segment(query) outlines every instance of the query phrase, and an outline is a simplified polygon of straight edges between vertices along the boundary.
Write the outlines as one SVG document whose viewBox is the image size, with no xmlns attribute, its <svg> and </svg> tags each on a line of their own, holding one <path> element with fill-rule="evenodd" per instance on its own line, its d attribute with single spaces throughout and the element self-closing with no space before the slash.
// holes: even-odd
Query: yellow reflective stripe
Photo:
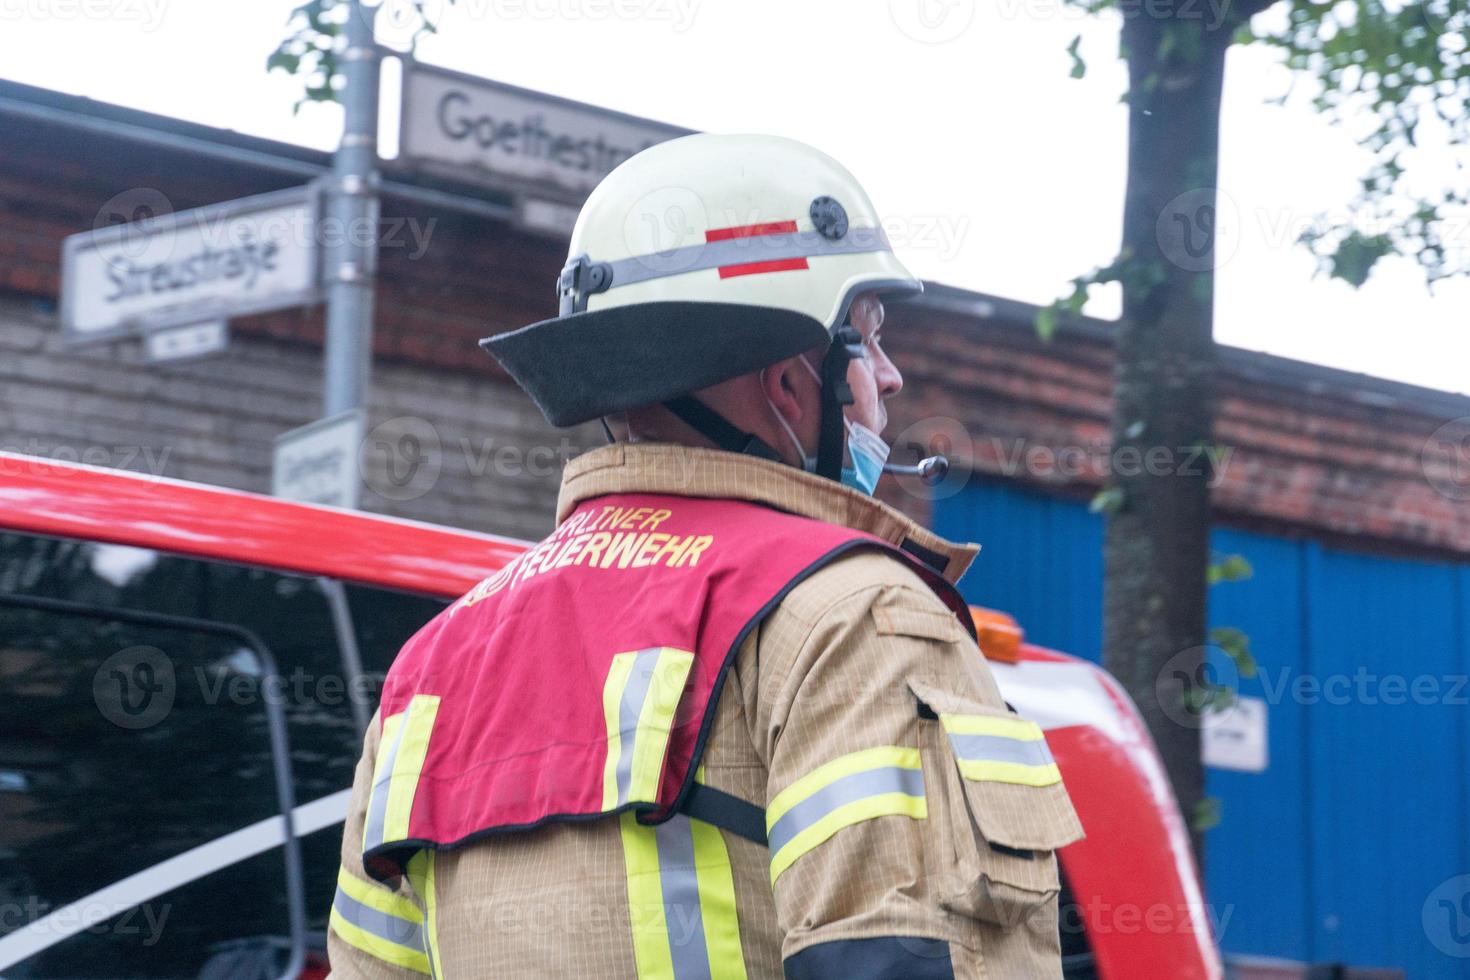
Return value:
<svg viewBox="0 0 1470 980">
<path fill-rule="evenodd" d="M 915 748 L 884 746 L 854 752 L 824 764 L 778 793 L 767 809 L 766 823 L 771 846 L 771 880 L 773 884 L 794 862 L 844 828 L 883 816 L 901 815 L 916 819 L 928 819 L 919 751 Z"/>
<path fill-rule="evenodd" d="M 664 647 L 619 653 L 612 658 L 603 690 L 604 719 L 608 746 L 603 773 L 603 811 L 610 811 L 632 802 L 656 802 L 674 717 L 695 657 L 687 651 Z"/>
<path fill-rule="evenodd" d="M 421 923 L 423 919 L 422 911 L 411 900 L 381 885 L 377 885 L 356 877 L 344 868 L 339 871 L 338 885 L 348 896 L 360 903 L 386 914 L 415 923 Z"/>
<path fill-rule="evenodd" d="M 940 713 L 943 728 L 951 735 L 984 735 L 1008 738 L 1023 741 L 1037 741 L 1044 740 L 1043 730 L 1036 723 L 1025 719 L 978 715 L 958 715 Z"/>
<path fill-rule="evenodd" d="M 607 754 L 604 769 L 604 794 L 602 810 L 606 811 L 616 809 L 618 805 L 618 795 L 617 766 L 622 753 L 621 728 L 619 720 L 621 701 L 636 658 L 636 652 L 619 653 L 613 657 L 603 691 L 603 702 L 607 739 Z"/>
<path fill-rule="evenodd" d="M 640 980 L 655 978 L 673 978 L 674 971 L 660 877 L 657 847 L 653 828 L 639 825 L 633 812 L 626 812 L 619 816 L 627 881 L 629 914 L 637 969 Z"/>
<path fill-rule="evenodd" d="M 894 746 L 882 746 L 854 752 L 824 764 L 791 784 L 773 797 L 767 808 L 766 815 L 768 829 L 795 805 L 840 778 L 862 771 L 883 767 L 896 767 L 916 770 L 921 769 L 919 749 Z"/>
<path fill-rule="evenodd" d="M 421 951 L 388 941 L 372 934 L 347 921 L 334 906 L 329 917 L 330 928 L 347 944 L 383 962 L 427 975 L 430 973 L 427 956 Z"/>
<path fill-rule="evenodd" d="M 425 848 L 412 857 L 405 868 L 411 886 L 424 903 L 426 911 L 423 928 L 429 955 L 429 973 L 439 975 L 436 965 L 441 963 L 437 934 L 436 851 Z"/>
<path fill-rule="evenodd" d="M 962 776 L 973 781 L 987 781 L 1039 787 L 1049 786 L 1061 782 L 1061 775 L 1056 763 L 1044 765 L 1030 765 L 1006 762 L 958 759 L 958 765 Z"/>
<path fill-rule="evenodd" d="M 1043 730 L 1034 722 L 1019 718 L 984 715 L 956 715 L 940 713 L 941 721 L 949 736 L 961 775 L 972 781 L 986 781 L 1039 787 L 1052 785 L 1061 782 L 1061 775 L 1046 744 Z"/>
<path fill-rule="evenodd" d="M 692 653 L 672 648 L 663 648 L 658 655 L 649 689 L 640 713 L 632 763 L 632 774 L 629 791 L 629 801 L 657 802 L 659 786 L 674 719 L 694 657 Z"/>
<path fill-rule="evenodd" d="M 373 781 L 366 812 L 363 847 L 365 851 L 382 844 L 380 815 L 386 810 L 386 798 L 389 794 L 389 773 L 385 770 L 392 764 L 405 713 L 399 713 L 384 719 L 382 733 L 375 762 Z"/>
<path fill-rule="evenodd" d="M 926 798 L 903 793 L 890 793 L 865 798 L 839 808 L 797 834 L 771 858 L 771 879 L 772 883 L 799 858 L 844 828 L 868 820 L 891 815 L 902 815 L 918 820 L 928 819 Z"/>
<path fill-rule="evenodd" d="M 404 714 L 406 718 L 390 778 L 383 830 L 383 842 L 405 840 L 409 835 L 409 821 L 419 779 L 427 753 L 433 726 L 441 699 L 432 695 L 415 695 Z"/>
<path fill-rule="evenodd" d="M 747 980 L 740 938 L 733 873 L 721 831 L 711 825 L 678 814 L 656 827 L 639 824 L 634 813 L 623 813 L 620 819 L 637 976 L 641 980 Z"/>
<path fill-rule="evenodd" d="M 719 829 L 702 821 L 689 819 L 698 878 L 698 891 L 712 980 L 747 980 L 739 929 L 733 873 L 726 845 Z"/>
</svg>

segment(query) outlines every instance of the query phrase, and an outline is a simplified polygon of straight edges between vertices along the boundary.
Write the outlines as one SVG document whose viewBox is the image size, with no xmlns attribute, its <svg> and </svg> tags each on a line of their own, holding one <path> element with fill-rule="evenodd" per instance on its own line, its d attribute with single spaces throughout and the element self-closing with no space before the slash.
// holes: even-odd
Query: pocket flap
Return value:
<svg viewBox="0 0 1470 980">
<path fill-rule="evenodd" d="M 1082 838 L 1083 831 L 1040 727 L 1002 707 L 993 707 L 922 682 L 909 680 L 910 691 L 937 715 L 959 772 L 972 819 L 987 844 L 1020 851 L 1052 851 Z"/>
<path fill-rule="evenodd" d="M 950 643 L 959 641 L 966 633 L 954 613 L 936 603 L 930 608 L 915 602 L 908 589 L 891 588 L 883 591 L 872 604 L 871 610 L 877 632 L 881 635 L 904 635 Z"/>
</svg>

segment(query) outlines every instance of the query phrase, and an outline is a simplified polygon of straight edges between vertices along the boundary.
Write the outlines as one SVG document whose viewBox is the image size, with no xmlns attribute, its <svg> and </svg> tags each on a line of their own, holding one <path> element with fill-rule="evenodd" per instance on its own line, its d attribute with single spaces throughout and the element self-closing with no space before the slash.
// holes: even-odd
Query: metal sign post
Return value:
<svg viewBox="0 0 1470 980">
<path fill-rule="evenodd" d="M 324 274 L 327 284 L 327 305 L 324 376 L 324 415 L 331 416 L 363 406 L 370 376 L 378 234 L 379 196 L 377 141 L 380 54 L 374 42 L 372 12 L 358 0 L 351 0 L 345 31 L 346 45 L 342 53 L 344 130 L 334 161 L 329 213 L 332 226 L 323 230 L 327 238 Z"/>
</svg>

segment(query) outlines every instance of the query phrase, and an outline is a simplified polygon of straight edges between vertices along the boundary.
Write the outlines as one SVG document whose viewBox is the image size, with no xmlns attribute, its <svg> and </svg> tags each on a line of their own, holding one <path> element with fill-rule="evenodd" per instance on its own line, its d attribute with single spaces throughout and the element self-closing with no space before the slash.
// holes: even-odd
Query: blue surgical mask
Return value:
<svg viewBox="0 0 1470 980">
<path fill-rule="evenodd" d="M 848 435 L 847 454 L 851 462 L 841 469 L 840 482 L 869 495 L 873 494 L 891 450 L 888 444 L 876 433 L 867 427 L 849 420 L 844 415 L 844 424 Z M 767 403 L 778 423 L 786 434 L 802 463 L 802 468 L 808 472 L 816 472 L 817 457 L 808 455 L 788 422 L 767 397 Z M 803 356 L 801 362 L 820 384 L 820 375 Z"/>
</svg>

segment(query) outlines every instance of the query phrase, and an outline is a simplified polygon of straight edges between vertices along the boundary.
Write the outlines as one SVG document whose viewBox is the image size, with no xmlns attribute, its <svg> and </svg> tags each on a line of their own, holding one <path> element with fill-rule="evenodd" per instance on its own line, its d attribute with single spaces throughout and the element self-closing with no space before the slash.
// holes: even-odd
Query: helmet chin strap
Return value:
<svg viewBox="0 0 1470 980">
<path fill-rule="evenodd" d="M 844 406 L 852 404 L 854 399 L 847 381 L 848 364 L 862 353 L 861 334 L 850 325 L 839 328 L 822 362 L 821 375 L 821 413 L 815 473 L 840 483 L 845 449 Z M 662 402 L 664 407 L 686 424 L 725 451 L 781 462 L 780 454 L 760 438 L 744 431 L 691 395 L 682 395 Z"/>
<path fill-rule="evenodd" d="M 686 424 L 713 442 L 718 448 L 733 453 L 750 455 L 779 462 L 783 461 L 777 451 L 755 435 L 747 433 L 733 425 L 723 417 L 691 395 L 682 395 L 663 402 L 663 406 Z"/>
<path fill-rule="evenodd" d="M 844 325 L 837 330 L 823 360 L 821 370 L 821 409 L 816 474 L 840 483 L 844 456 L 846 435 L 844 421 L 844 407 L 854 403 L 854 397 L 847 380 L 849 363 L 854 359 L 862 356 L 862 337 L 855 327 Z"/>
</svg>

